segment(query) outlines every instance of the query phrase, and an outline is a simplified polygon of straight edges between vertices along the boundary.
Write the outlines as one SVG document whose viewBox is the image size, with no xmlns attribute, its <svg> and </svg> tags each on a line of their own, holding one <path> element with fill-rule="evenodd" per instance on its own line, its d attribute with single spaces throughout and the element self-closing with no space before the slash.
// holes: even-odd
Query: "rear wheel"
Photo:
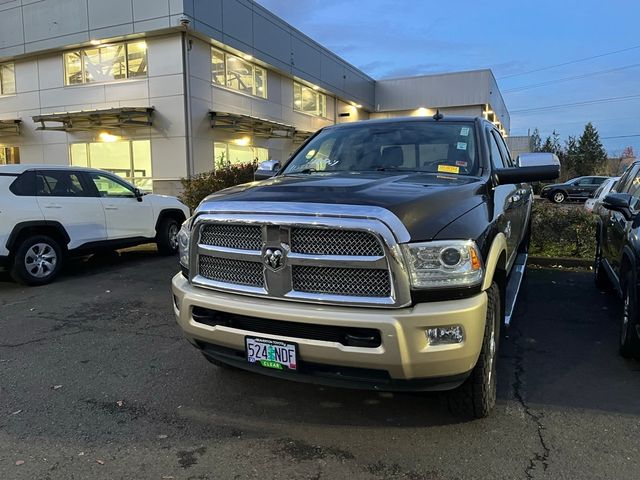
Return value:
<svg viewBox="0 0 640 480">
<path fill-rule="evenodd" d="M 161 255 L 175 255 L 178 251 L 178 234 L 180 230 L 180 224 L 176 219 L 167 217 L 167 218 L 162 219 L 158 227 L 156 240 L 158 251 Z"/>
<path fill-rule="evenodd" d="M 35 235 L 26 238 L 20 243 L 14 255 L 11 270 L 11 275 L 15 281 L 22 284 L 32 286 L 44 285 L 53 281 L 59 272 L 62 262 L 62 251 L 60 246 L 57 241 L 50 237 L 45 235 Z"/>
<path fill-rule="evenodd" d="M 632 272 L 628 272 L 623 286 L 623 311 L 621 324 L 620 343 L 619 351 L 622 357 L 627 358 L 640 358 L 640 336 L 638 317 L 639 313 L 638 308 L 637 289 Z"/>
<path fill-rule="evenodd" d="M 561 191 L 557 191 L 552 193 L 551 198 L 554 203 L 559 204 L 563 203 L 566 199 L 567 198 L 565 193 Z"/>
<path fill-rule="evenodd" d="M 485 324 L 484 336 L 480 355 L 476 364 L 470 375 L 464 383 L 456 389 L 447 394 L 449 409 L 453 414 L 469 418 L 482 418 L 487 417 L 495 406 L 497 389 L 497 370 L 496 366 L 499 335 L 500 335 L 501 313 L 500 297 L 498 285 L 494 282 L 487 292 L 488 298 L 488 305 Z"/>
</svg>

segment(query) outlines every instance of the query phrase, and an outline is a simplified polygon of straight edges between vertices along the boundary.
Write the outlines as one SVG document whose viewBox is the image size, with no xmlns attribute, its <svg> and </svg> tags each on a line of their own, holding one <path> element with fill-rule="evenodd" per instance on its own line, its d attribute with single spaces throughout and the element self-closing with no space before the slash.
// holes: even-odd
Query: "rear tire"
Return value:
<svg viewBox="0 0 640 480">
<path fill-rule="evenodd" d="M 623 312 L 621 322 L 620 344 L 619 351 L 621 356 L 625 358 L 640 358 L 640 333 L 638 328 L 639 318 L 637 291 L 632 272 L 628 272 L 625 278 L 623 289 Z"/>
<path fill-rule="evenodd" d="M 564 203 L 567 197 L 565 193 L 561 191 L 556 191 L 551 194 L 550 197 L 553 203 L 559 204 Z"/>
<path fill-rule="evenodd" d="M 500 295 L 498 285 L 494 282 L 487 292 L 488 303 L 484 334 L 481 351 L 477 362 L 469 377 L 462 385 L 448 393 L 447 397 L 449 409 L 452 414 L 468 418 L 485 418 L 490 414 L 496 403 L 497 385 L 497 354 L 500 334 L 501 312 Z"/>
<path fill-rule="evenodd" d="M 175 218 L 166 217 L 160 221 L 157 232 L 156 241 L 158 252 L 162 255 L 168 256 L 175 255 L 178 251 L 178 242 L 177 237 L 180 230 L 180 224 Z"/>
<path fill-rule="evenodd" d="M 43 235 L 36 235 L 24 238 L 16 250 L 13 256 L 10 274 L 15 281 L 21 284 L 31 286 L 38 286 L 47 284 L 53 281 L 58 274 L 62 265 L 62 250 L 58 242 L 49 236 Z"/>
</svg>

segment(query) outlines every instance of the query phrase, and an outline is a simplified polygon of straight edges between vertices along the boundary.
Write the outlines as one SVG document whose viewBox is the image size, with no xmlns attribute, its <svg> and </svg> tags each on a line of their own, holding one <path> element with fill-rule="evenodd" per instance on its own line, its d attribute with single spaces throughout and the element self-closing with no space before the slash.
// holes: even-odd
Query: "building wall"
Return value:
<svg viewBox="0 0 640 480">
<path fill-rule="evenodd" d="M 432 116 L 436 114 L 438 110 L 445 116 L 482 116 L 483 105 L 468 105 L 470 106 L 454 107 L 443 107 L 438 109 L 432 108 L 423 108 L 423 107 L 406 110 L 402 110 L 382 112 L 373 112 L 369 115 L 371 119 L 391 118 L 409 116 Z"/>
<path fill-rule="evenodd" d="M 148 78 L 87 85 L 64 86 L 63 51 L 30 57 L 15 62 L 16 76 L 16 95 L 0 97 L 0 119 L 22 119 L 21 136 L 3 137 L 0 141 L 3 145 L 20 147 L 21 163 L 69 164 L 69 144 L 96 141 L 99 131 L 81 132 L 38 131 L 31 117 L 42 114 L 122 107 L 155 107 L 154 126 L 135 129 L 104 129 L 108 134 L 121 136 L 123 140 L 150 139 L 151 143 L 153 176 L 161 182 L 165 180 L 173 181 L 186 175 L 184 102 L 180 34 L 167 35 L 147 39 Z"/>
<path fill-rule="evenodd" d="M 487 69 L 467 72 L 456 72 L 437 75 L 431 75 L 376 81 L 376 112 L 403 111 L 415 110 L 420 107 L 431 109 L 450 107 L 485 105 L 490 105 L 508 132 L 510 125 L 510 119 L 509 114 L 492 71 Z"/>
<path fill-rule="evenodd" d="M 528 153 L 532 151 L 532 137 L 528 136 L 511 136 L 506 139 L 508 147 L 513 159 L 517 158 L 520 154 L 524 153 Z"/>
</svg>

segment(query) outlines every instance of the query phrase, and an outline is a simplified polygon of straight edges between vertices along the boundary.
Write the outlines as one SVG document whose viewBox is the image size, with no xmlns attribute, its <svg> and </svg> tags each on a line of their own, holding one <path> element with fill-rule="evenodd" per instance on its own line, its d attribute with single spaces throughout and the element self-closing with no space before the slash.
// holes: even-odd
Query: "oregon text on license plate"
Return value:
<svg viewBox="0 0 640 480">
<path fill-rule="evenodd" d="M 264 367 L 282 370 L 297 370 L 297 349 L 295 344 L 282 342 L 275 340 L 246 337 L 246 345 L 247 359 L 249 363 L 257 363 Z"/>
</svg>

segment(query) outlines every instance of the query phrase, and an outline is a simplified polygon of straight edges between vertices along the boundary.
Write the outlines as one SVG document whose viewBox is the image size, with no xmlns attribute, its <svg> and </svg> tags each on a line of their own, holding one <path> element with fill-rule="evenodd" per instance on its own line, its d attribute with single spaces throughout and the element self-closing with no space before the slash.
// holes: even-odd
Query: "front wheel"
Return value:
<svg viewBox="0 0 640 480">
<path fill-rule="evenodd" d="M 637 287 L 634 281 L 634 277 L 632 272 L 628 272 L 623 286 L 623 312 L 621 324 L 620 343 L 619 351 L 622 357 L 627 358 L 640 358 L 640 329 L 638 324 L 639 316 L 637 297 Z"/>
<path fill-rule="evenodd" d="M 178 251 L 178 234 L 180 230 L 180 223 L 173 218 L 164 218 L 160 223 L 158 228 L 156 240 L 158 251 L 161 255 L 175 255 Z"/>
<path fill-rule="evenodd" d="M 551 197 L 553 202 L 557 204 L 559 204 L 563 203 L 566 199 L 566 195 L 563 191 L 558 191 L 553 193 Z"/>
<path fill-rule="evenodd" d="M 495 406 L 497 389 L 497 371 L 496 367 L 500 324 L 502 323 L 500 318 L 501 310 L 499 289 L 495 281 L 487 291 L 488 303 L 483 341 L 480 354 L 477 362 L 470 375 L 460 387 L 448 393 L 448 400 L 449 410 L 455 415 L 471 418 L 482 418 L 487 417 Z"/>
<path fill-rule="evenodd" d="M 43 235 L 36 235 L 26 238 L 20 243 L 14 255 L 11 270 L 11 276 L 17 282 L 25 285 L 34 286 L 44 285 L 52 282 L 59 272 L 62 262 L 62 251 L 60 245 L 53 238 Z"/>
</svg>

